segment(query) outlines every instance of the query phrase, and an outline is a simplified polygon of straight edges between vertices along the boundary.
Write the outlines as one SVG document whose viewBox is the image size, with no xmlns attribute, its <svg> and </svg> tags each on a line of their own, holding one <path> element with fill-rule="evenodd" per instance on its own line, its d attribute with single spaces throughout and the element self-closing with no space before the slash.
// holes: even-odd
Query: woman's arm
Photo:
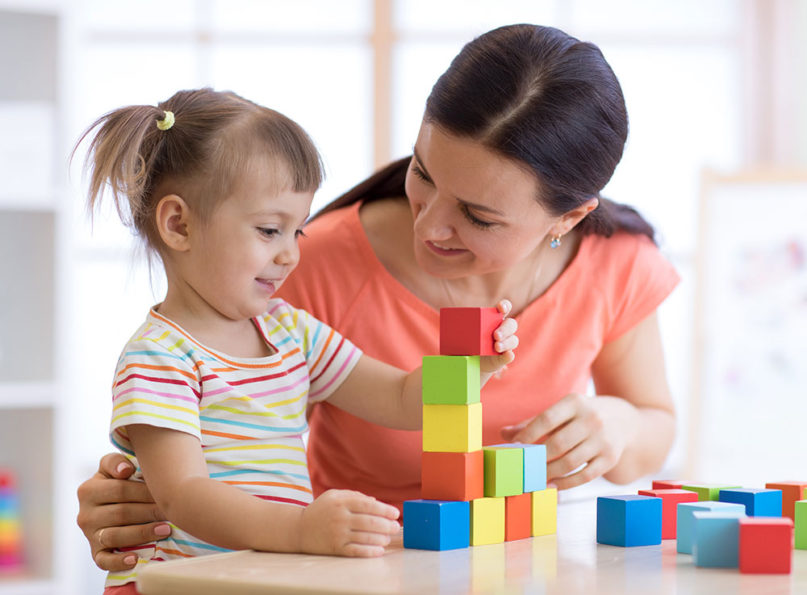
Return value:
<svg viewBox="0 0 807 595">
<path fill-rule="evenodd" d="M 566 489 L 585 483 L 603 475 L 609 480 L 618 483 L 628 483 L 661 467 L 671 447 L 675 430 L 675 412 L 667 381 L 657 316 L 653 313 L 621 337 L 605 345 L 592 366 L 592 373 L 598 396 L 592 397 L 571 393 L 531 420 L 502 430 L 504 439 L 526 443 L 541 442 L 547 445 L 548 476 L 559 489 Z"/>
<path fill-rule="evenodd" d="M 392 428 L 406 430 L 418 430 L 422 428 L 422 372 L 420 367 L 408 373 L 378 360 L 363 355 L 345 380 L 328 398 L 329 403 L 367 421 Z M 491 376 L 502 369 L 515 358 L 513 351 L 518 345 L 517 324 L 513 318 L 505 318 L 494 332 L 495 345 L 498 355 L 480 357 L 480 382 L 483 386 Z M 510 302 L 504 299 L 498 306 L 505 317 L 511 308 Z"/>
<path fill-rule="evenodd" d="M 356 556 L 373 556 L 382 554 L 390 536 L 398 530 L 397 509 L 356 492 L 338 491 L 327 492 L 307 507 L 264 501 L 234 487 L 209 478 L 199 441 L 191 434 L 140 424 L 126 426 L 129 437 L 156 502 L 172 522 L 201 540 L 230 549 L 253 549 L 262 551 L 299 552 Z"/>
</svg>

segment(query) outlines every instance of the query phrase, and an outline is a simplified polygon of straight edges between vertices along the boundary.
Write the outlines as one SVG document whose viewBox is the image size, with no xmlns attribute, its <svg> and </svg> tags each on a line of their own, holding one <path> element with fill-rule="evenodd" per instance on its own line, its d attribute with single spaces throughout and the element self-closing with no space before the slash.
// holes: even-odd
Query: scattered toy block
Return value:
<svg viewBox="0 0 807 595">
<path fill-rule="evenodd" d="M 729 514 L 740 517 L 745 515 L 745 507 L 740 504 L 726 502 L 712 501 L 700 501 L 698 502 L 686 502 L 678 504 L 677 521 L 677 541 L 676 548 L 678 553 L 692 554 L 694 537 L 694 519 L 693 514 L 696 512 L 717 512 L 725 514 Z"/>
<path fill-rule="evenodd" d="M 737 488 L 735 489 L 724 489 L 719 492 L 719 501 L 737 503 L 745 505 L 747 516 L 772 517 L 782 517 L 782 490 L 766 489 Z"/>
<path fill-rule="evenodd" d="M 794 502 L 794 518 L 795 540 L 795 549 L 807 550 L 807 499 Z"/>
<path fill-rule="evenodd" d="M 494 345 L 493 333 L 503 320 L 503 315 L 495 308 L 440 308 L 440 355 L 497 355 Z"/>
<path fill-rule="evenodd" d="M 422 452 L 422 467 L 421 498 L 431 500 L 458 500 L 469 501 L 484 496 L 484 459 L 482 450 L 477 450 L 470 452 Z"/>
<path fill-rule="evenodd" d="M 662 540 L 667 539 L 675 539 L 677 534 L 677 507 L 680 502 L 698 502 L 698 496 L 695 492 L 679 489 L 654 489 L 650 490 L 639 490 L 639 495 L 662 498 L 662 525 L 661 536 Z"/>
<path fill-rule="evenodd" d="M 524 475 L 524 454 L 523 449 L 517 448 L 494 446 L 483 447 L 484 465 L 484 496 L 489 497 L 502 497 L 515 495 L 523 493 Z"/>
<path fill-rule="evenodd" d="M 546 488 L 546 489 L 530 492 L 532 513 L 531 516 L 531 534 L 533 537 L 553 534 L 557 531 L 557 488 Z"/>
<path fill-rule="evenodd" d="M 448 550 L 468 547 L 470 542 L 470 508 L 468 502 L 460 501 L 421 500 L 405 501 L 403 507 L 403 544 L 405 548 L 433 550 Z"/>
<path fill-rule="evenodd" d="M 787 517 L 770 517 L 758 516 L 739 519 L 739 568 L 741 573 L 772 574 L 787 574 L 791 573 L 792 563 L 793 521 Z"/>
<path fill-rule="evenodd" d="M 465 405 L 480 402 L 480 363 L 479 356 L 424 356 L 422 362 L 422 402 L 426 404 Z"/>
<path fill-rule="evenodd" d="M 501 497 L 494 498 L 484 497 L 470 501 L 470 545 L 473 546 L 500 543 L 504 542 L 505 536 L 505 499 Z"/>
<path fill-rule="evenodd" d="M 531 537 L 532 498 L 529 492 L 505 497 L 505 541 L 512 541 Z"/>
<path fill-rule="evenodd" d="M 682 489 L 683 485 L 691 483 L 687 481 L 681 480 L 652 480 L 652 489 Z"/>
<path fill-rule="evenodd" d="M 694 564 L 699 567 L 724 568 L 737 568 L 739 556 L 739 526 L 740 516 L 728 512 L 706 511 L 696 511 L 692 513 L 693 521 L 693 540 L 692 549 Z"/>
<path fill-rule="evenodd" d="M 650 545 L 657 545 L 661 543 L 662 515 L 662 502 L 661 498 L 638 495 L 619 495 L 621 496 L 597 497 L 597 543 L 626 547 Z"/>
<path fill-rule="evenodd" d="M 799 500 L 807 499 L 807 481 L 782 481 L 766 483 L 765 487 L 771 489 L 778 489 L 782 491 L 782 516 L 786 516 L 794 520 L 794 503 Z"/>
<path fill-rule="evenodd" d="M 476 403 L 468 405 L 423 405 L 423 450 L 430 452 L 469 452 L 482 449 L 482 403 Z"/>
<path fill-rule="evenodd" d="M 718 484 L 700 483 L 702 484 L 687 484 L 682 486 L 681 489 L 693 491 L 698 494 L 699 501 L 719 501 L 719 493 L 721 489 L 733 489 L 740 488 L 740 486 L 732 485 Z"/>
</svg>

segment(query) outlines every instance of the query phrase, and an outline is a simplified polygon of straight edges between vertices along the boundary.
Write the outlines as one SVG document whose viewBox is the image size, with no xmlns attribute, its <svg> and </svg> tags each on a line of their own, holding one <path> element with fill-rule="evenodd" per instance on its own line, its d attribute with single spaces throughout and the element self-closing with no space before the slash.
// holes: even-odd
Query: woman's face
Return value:
<svg viewBox="0 0 807 595">
<path fill-rule="evenodd" d="M 534 254 L 559 219 L 550 215 L 536 200 L 541 190 L 535 176 L 518 165 L 474 141 L 450 135 L 434 125 L 424 122 L 420 130 L 406 178 L 406 190 L 414 220 L 414 252 L 418 265 L 429 274 L 444 278 L 457 278 L 506 270 Z"/>
</svg>

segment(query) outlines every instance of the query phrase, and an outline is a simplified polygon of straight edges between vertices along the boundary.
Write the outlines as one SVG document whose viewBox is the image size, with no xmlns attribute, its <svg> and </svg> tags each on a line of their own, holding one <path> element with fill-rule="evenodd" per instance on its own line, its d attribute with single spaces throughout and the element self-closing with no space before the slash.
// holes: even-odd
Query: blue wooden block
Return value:
<svg viewBox="0 0 807 595">
<path fill-rule="evenodd" d="M 470 506 L 468 501 L 452 501 L 422 500 L 405 501 L 403 507 L 403 544 L 405 548 L 433 550 L 449 550 L 469 547 L 470 539 Z"/>
<path fill-rule="evenodd" d="M 523 451 L 523 467 L 524 471 L 523 490 L 524 493 L 544 490 L 547 486 L 546 465 L 546 446 L 541 444 L 506 443 L 494 445 L 497 447 L 521 448 Z"/>
<path fill-rule="evenodd" d="M 711 512 L 711 511 L 736 515 L 738 517 L 744 516 L 745 512 L 745 508 L 742 504 L 716 501 L 702 501 L 698 502 L 687 502 L 679 503 L 677 509 L 677 553 L 691 554 L 694 534 L 694 519 L 693 514 L 696 512 Z"/>
<path fill-rule="evenodd" d="M 701 567 L 734 568 L 739 567 L 739 518 L 745 515 L 738 515 L 732 512 L 696 511 L 693 515 L 693 559 L 696 566 Z"/>
<path fill-rule="evenodd" d="M 627 547 L 661 544 L 662 514 L 662 498 L 637 495 L 621 495 L 623 496 L 597 497 L 597 543 Z"/>
<path fill-rule="evenodd" d="M 719 501 L 737 503 L 744 505 L 748 516 L 757 516 L 778 517 L 782 517 L 782 491 L 778 489 L 763 489 L 735 488 L 733 489 L 724 489 L 720 490 Z"/>
</svg>

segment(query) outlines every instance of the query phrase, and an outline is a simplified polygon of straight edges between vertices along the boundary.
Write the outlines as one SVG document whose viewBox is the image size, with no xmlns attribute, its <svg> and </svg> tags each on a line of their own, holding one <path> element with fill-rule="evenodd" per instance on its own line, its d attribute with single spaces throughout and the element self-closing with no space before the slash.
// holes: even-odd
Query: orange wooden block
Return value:
<svg viewBox="0 0 807 595">
<path fill-rule="evenodd" d="M 482 450 L 467 452 L 422 452 L 421 494 L 423 499 L 432 500 L 457 500 L 468 501 L 483 497 L 484 493 L 484 462 Z"/>
<path fill-rule="evenodd" d="M 652 480 L 652 490 L 661 489 L 682 489 L 683 485 L 691 483 L 687 481 L 681 480 Z"/>
<path fill-rule="evenodd" d="M 517 495 L 505 497 L 505 541 L 512 541 L 527 538 L 531 536 L 531 523 L 532 501 L 531 493 L 528 492 Z"/>
<path fill-rule="evenodd" d="M 765 487 L 769 489 L 778 489 L 782 491 L 782 516 L 786 516 L 795 521 L 795 511 L 794 507 L 796 501 L 807 498 L 807 481 L 782 481 L 766 483 Z"/>
</svg>

